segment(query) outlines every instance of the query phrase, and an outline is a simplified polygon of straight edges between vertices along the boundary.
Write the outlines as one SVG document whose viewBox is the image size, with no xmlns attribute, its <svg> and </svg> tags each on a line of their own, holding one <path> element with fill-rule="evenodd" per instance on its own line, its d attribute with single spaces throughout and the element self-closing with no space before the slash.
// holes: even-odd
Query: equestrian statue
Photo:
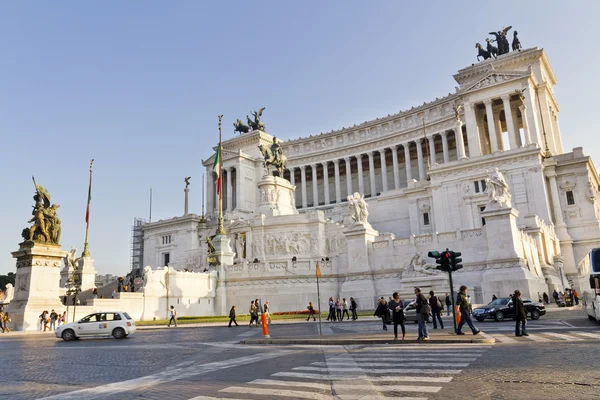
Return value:
<svg viewBox="0 0 600 400">
<path fill-rule="evenodd" d="M 237 119 L 237 121 L 233 123 L 234 129 L 234 133 L 241 133 L 239 134 L 248 133 L 250 130 L 250 126 L 245 124 L 239 119 Z"/>
<path fill-rule="evenodd" d="M 260 151 L 264 158 L 264 164 L 267 169 L 267 175 L 270 175 L 270 167 L 271 165 L 275 166 L 278 176 L 283 178 L 283 171 L 285 170 L 287 162 L 287 157 L 282 154 L 281 147 L 274 136 L 273 141 L 270 147 L 265 146 L 261 144 L 258 146 Z"/>
</svg>

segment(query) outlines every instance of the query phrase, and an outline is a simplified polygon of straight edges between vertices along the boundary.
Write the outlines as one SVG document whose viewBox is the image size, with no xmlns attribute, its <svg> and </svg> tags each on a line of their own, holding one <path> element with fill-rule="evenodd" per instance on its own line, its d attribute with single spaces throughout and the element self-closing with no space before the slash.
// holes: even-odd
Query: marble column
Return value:
<svg viewBox="0 0 600 400">
<path fill-rule="evenodd" d="M 347 191 L 347 195 L 351 195 L 352 193 L 352 184 L 351 165 L 351 161 L 350 157 L 345 157 L 347 158 L 344 158 L 346 170 L 346 179 Z"/>
<path fill-rule="evenodd" d="M 312 163 L 311 167 L 312 173 L 312 179 L 313 199 L 313 206 L 316 207 L 319 205 L 318 194 L 318 188 L 317 169 L 317 165 Z"/>
<path fill-rule="evenodd" d="M 503 136 L 502 126 L 500 118 L 500 111 L 498 110 L 499 111 L 494 111 L 494 122 L 496 130 L 496 137 L 498 145 L 498 150 L 500 151 L 504 151 L 505 149 L 504 143 Z"/>
<path fill-rule="evenodd" d="M 446 131 L 445 131 L 441 133 L 442 141 L 443 153 L 443 157 L 444 163 L 448 163 L 449 161 L 449 151 L 447 133 Z M 462 137 L 462 133 L 461 131 L 461 135 Z"/>
<path fill-rule="evenodd" d="M 295 186 L 295 167 L 292 167 L 288 168 L 288 169 L 290 173 L 290 180 L 289 180 L 291 185 L 294 186 Z"/>
<path fill-rule="evenodd" d="M 511 111 L 513 124 L 513 129 L 515 133 L 516 147 L 522 147 L 523 145 L 521 136 L 519 123 L 518 112 L 519 111 L 517 107 L 512 107 Z"/>
<path fill-rule="evenodd" d="M 328 162 L 323 162 L 325 163 L 322 163 L 323 172 L 324 190 L 324 199 L 325 205 L 329 205 L 330 203 L 329 187 L 328 166 Z"/>
<path fill-rule="evenodd" d="M 405 166 L 407 178 L 407 182 L 409 182 L 413 181 L 410 152 L 410 142 L 403 144 L 405 157 Z"/>
<path fill-rule="evenodd" d="M 522 118 L 522 122 L 526 144 L 527 145 L 531 144 L 532 142 L 531 132 L 530 132 L 529 128 L 527 111 L 525 105 L 520 105 L 519 108 Z"/>
<path fill-rule="evenodd" d="M 519 147 L 518 143 L 520 138 L 518 138 L 518 130 L 519 129 L 515 130 L 515 124 L 513 120 L 513 111 L 510 102 L 510 95 L 504 95 L 501 97 L 503 104 L 504 110 L 507 128 L 508 134 L 510 150 Z"/>
<path fill-rule="evenodd" d="M 432 136 L 428 138 L 429 143 L 430 161 L 430 165 L 432 166 L 436 164 L 437 163 L 436 159 L 435 148 L 434 136 L 432 134 Z"/>
<path fill-rule="evenodd" d="M 532 143 L 537 143 L 541 149 L 545 149 L 545 145 L 543 137 L 543 134 L 539 117 L 536 111 L 538 107 L 537 102 L 534 97 L 535 95 L 535 89 L 530 85 L 524 93 L 525 99 L 524 98 L 525 107 L 525 111 L 527 115 L 527 124 L 529 133 Z"/>
<path fill-rule="evenodd" d="M 552 172 L 546 174 L 549 180 L 553 207 L 553 211 L 555 219 L 555 225 L 558 227 L 562 227 L 566 225 L 563 219 L 562 210 L 560 203 L 559 194 L 556 179 L 556 175 L 555 171 L 550 171 Z"/>
<path fill-rule="evenodd" d="M 229 167 L 228 169 L 227 167 L 227 200 L 226 198 L 227 206 L 227 211 L 231 212 L 233 207 L 233 184 L 232 180 L 233 172 L 233 167 Z"/>
<path fill-rule="evenodd" d="M 371 193 L 371 197 L 373 197 L 377 196 L 376 186 L 375 181 L 375 177 L 373 152 L 368 152 L 369 166 L 370 187 Z"/>
<path fill-rule="evenodd" d="M 399 189 L 400 185 L 399 169 L 398 164 L 398 157 L 397 153 L 398 145 L 395 145 L 391 147 L 392 153 L 393 165 L 394 187 L 395 189 Z"/>
<path fill-rule="evenodd" d="M 425 181 L 426 179 L 424 164 L 422 146 L 422 140 L 423 139 L 419 138 L 415 140 L 415 141 L 417 149 L 418 171 L 419 169 L 419 181 Z"/>
<path fill-rule="evenodd" d="M 491 99 L 484 101 L 486 112 L 487 124 L 488 130 L 491 149 L 491 152 L 494 153 L 498 151 L 498 144 L 495 125 L 493 112 L 492 103 Z"/>
<path fill-rule="evenodd" d="M 477 121 L 472 103 L 464 103 L 464 112 L 470 158 L 481 156 L 482 153 L 477 124 Z M 462 136 L 462 130 L 459 128 L 456 135 L 456 139 L 458 151 L 458 160 L 465 158 L 464 143 Z M 462 124 L 459 119 L 457 127 Z M 462 147 L 462 153 L 460 152 Z"/>
<path fill-rule="evenodd" d="M 341 194 L 340 181 L 339 160 L 337 159 L 333 161 L 334 165 L 335 177 L 335 187 L 336 199 L 336 203 L 340 203 L 341 201 Z"/>
<path fill-rule="evenodd" d="M 382 188 L 382 192 L 384 192 L 388 191 L 387 174 L 387 167 L 386 162 L 385 149 L 382 149 L 378 151 L 380 155 L 380 166 L 381 170 Z"/>
<path fill-rule="evenodd" d="M 307 206 L 307 196 L 306 175 L 306 166 L 302 166 L 300 167 L 301 173 L 301 188 L 302 194 L 301 192 L 302 198 L 302 208 L 306 208 Z"/>
<path fill-rule="evenodd" d="M 360 154 L 356 156 L 357 160 L 358 176 L 358 180 L 359 192 L 364 195 L 364 180 L 363 173 L 362 158 L 362 154 Z"/>
</svg>

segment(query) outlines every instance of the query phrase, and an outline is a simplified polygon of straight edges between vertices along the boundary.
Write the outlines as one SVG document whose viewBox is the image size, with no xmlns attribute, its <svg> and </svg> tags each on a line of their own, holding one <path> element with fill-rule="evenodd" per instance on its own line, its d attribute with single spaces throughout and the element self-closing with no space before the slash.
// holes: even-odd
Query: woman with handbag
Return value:
<svg viewBox="0 0 600 400">
<path fill-rule="evenodd" d="M 428 317 L 431 313 L 431 308 L 425 296 L 421 293 L 421 289 L 419 287 L 415 287 L 414 291 L 416 296 L 416 310 L 418 326 L 418 340 L 429 340 L 426 322 Z"/>
<path fill-rule="evenodd" d="M 381 318 L 383 323 L 383 330 L 387 332 L 387 324 L 386 324 L 388 317 L 389 319 L 389 314 L 387 304 L 384 298 L 379 299 L 379 305 L 375 311 L 374 316 Z"/>
<path fill-rule="evenodd" d="M 391 300 L 388 304 L 388 308 L 392 313 L 392 317 L 394 329 L 394 340 L 398 340 L 398 325 L 402 326 L 401 327 L 402 333 L 402 340 L 405 340 L 405 336 L 406 334 L 404 322 L 405 322 L 405 317 L 403 303 L 400 297 L 398 292 L 394 292 Z"/>
</svg>

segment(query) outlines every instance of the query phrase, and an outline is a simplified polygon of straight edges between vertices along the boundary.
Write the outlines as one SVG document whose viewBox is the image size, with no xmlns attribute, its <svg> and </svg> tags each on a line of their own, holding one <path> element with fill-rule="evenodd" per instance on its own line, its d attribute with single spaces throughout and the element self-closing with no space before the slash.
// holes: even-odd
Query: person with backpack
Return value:
<svg viewBox="0 0 600 400">
<path fill-rule="evenodd" d="M 383 330 L 387 332 L 387 322 L 389 318 L 389 314 L 387 304 L 384 298 L 382 297 L 379 301 L 378 307 L 375 311 L 374 316 L 375 316 L 382 319 L 383 325 Z"/>
<path fill-rule="evenodd" d="M 421 289 L 419 287 L 415 287 L 414 291 L 416 296 L 416 310 L 418 326 L 418 340 L 429 340 L 426 321 L 431 313 L 431 308 L 425 296 L 421 293 Z"/>
<path fill-rule="evenodd" d="M 429 300 L 429 304 L 431 308 L 432 312 L 433 322 L 433 329 L 437 329 L 436 318 L 439 323 L 441 329 L 444 329 L 444 325 L 441 316 L 441 312 L 443 308 L 442 304 L 438 297 L 434 295 L 434 291 L 430 291 L 429 294 L 430 295 Z"/>
<path fill-rule="evenodd" d="M 169 320 L 168 327 L 170 327 L 172 322 L 173 322 L 175 327 L 177 327 L 177 322 L 176 318 L 177 314 L 175 309 L 173 305 L 170 306 L 169 314 L 170 318 Z"/>
<path fill-rule="evenodd" d="M 309 312 L 309 315 L 306 321 L 309 321 L 312 315 L 313 321 L 316 321 L 315 314 L 315 310 L 313 305 L 312 302 L 309 302 L 309 304 L 307 308 Z"/>
<path fill-rule="evenodd" d="M 357 304 L 354 298 L 352 296 L 350 299 L 350 309 L 352 313 L 352 320 L 354 320 L 354 321 L 358 319 L 357 312 Z"/>
<path fill-rule="evenodd" d="M 232 322 L 235 323 L 236 327 L 239 326 L 236 320 L 236 307 L 234 304 L 230 310 L 229 316 L 230 320 L 228 326 L 229 327 L 231 327 Z"/>
<path fill-rule="evenodd" d="M 467 298 L 467 293 L 468 289 L 466 285 L 462 285 L 459 290 L 457 301 L 457 306 L 459 307 L 460 315 L 460 321 L 457 328 L 456 335 L 464 335 L 464 332 L 461 331 L 465 323 L 467 323 L 475 336 L 481 332 L 473 324 L 471 319 L 470 310 L 469 312 L 471 306 Z"/>
</svg>

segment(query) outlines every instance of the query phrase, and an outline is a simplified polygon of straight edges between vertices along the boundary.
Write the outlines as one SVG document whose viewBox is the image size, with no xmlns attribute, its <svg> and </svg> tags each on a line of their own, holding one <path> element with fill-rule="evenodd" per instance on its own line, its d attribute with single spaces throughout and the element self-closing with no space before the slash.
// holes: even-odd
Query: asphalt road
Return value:
<svg viewBox="0 0 600 400">
<path fill-rule="evenodd" d="M 415 344 L 400 347 L 385 346 L 250 346 L 238 344 L 240 340 L 261 335 L 259 328 L 217 326 L 213 327 L 141 330 L 125 339 L 86 339 L 67 343 L 48 335 L 0 336 L 0 347 L 4 366 L 0 397 L 12 399 L 54 398 L 59 399 L 218 399 L 384 399 L 388 398 L 449 399 L 511 399 L 516 398 L 539 399 L 600 399 L 600 326 L 587 320 L 581 311 L 562 311 L 550 313 L 538 321 L 529 321 L 530 338 L 514 338 L 512 321 L 477 323 L 478 327 L 498 341 L 492 345 L 443 345 Z M 359 332 L 381 332 L 379 321 L 345 321 L 340 323 L 324 323 L 324 334 Z M 318 331 L 316 323 L 271 325 L 271 337 L 315 335 Z M 408 324 L 408 337 L 416 337 L 416 326 Z"/>
</svg>

